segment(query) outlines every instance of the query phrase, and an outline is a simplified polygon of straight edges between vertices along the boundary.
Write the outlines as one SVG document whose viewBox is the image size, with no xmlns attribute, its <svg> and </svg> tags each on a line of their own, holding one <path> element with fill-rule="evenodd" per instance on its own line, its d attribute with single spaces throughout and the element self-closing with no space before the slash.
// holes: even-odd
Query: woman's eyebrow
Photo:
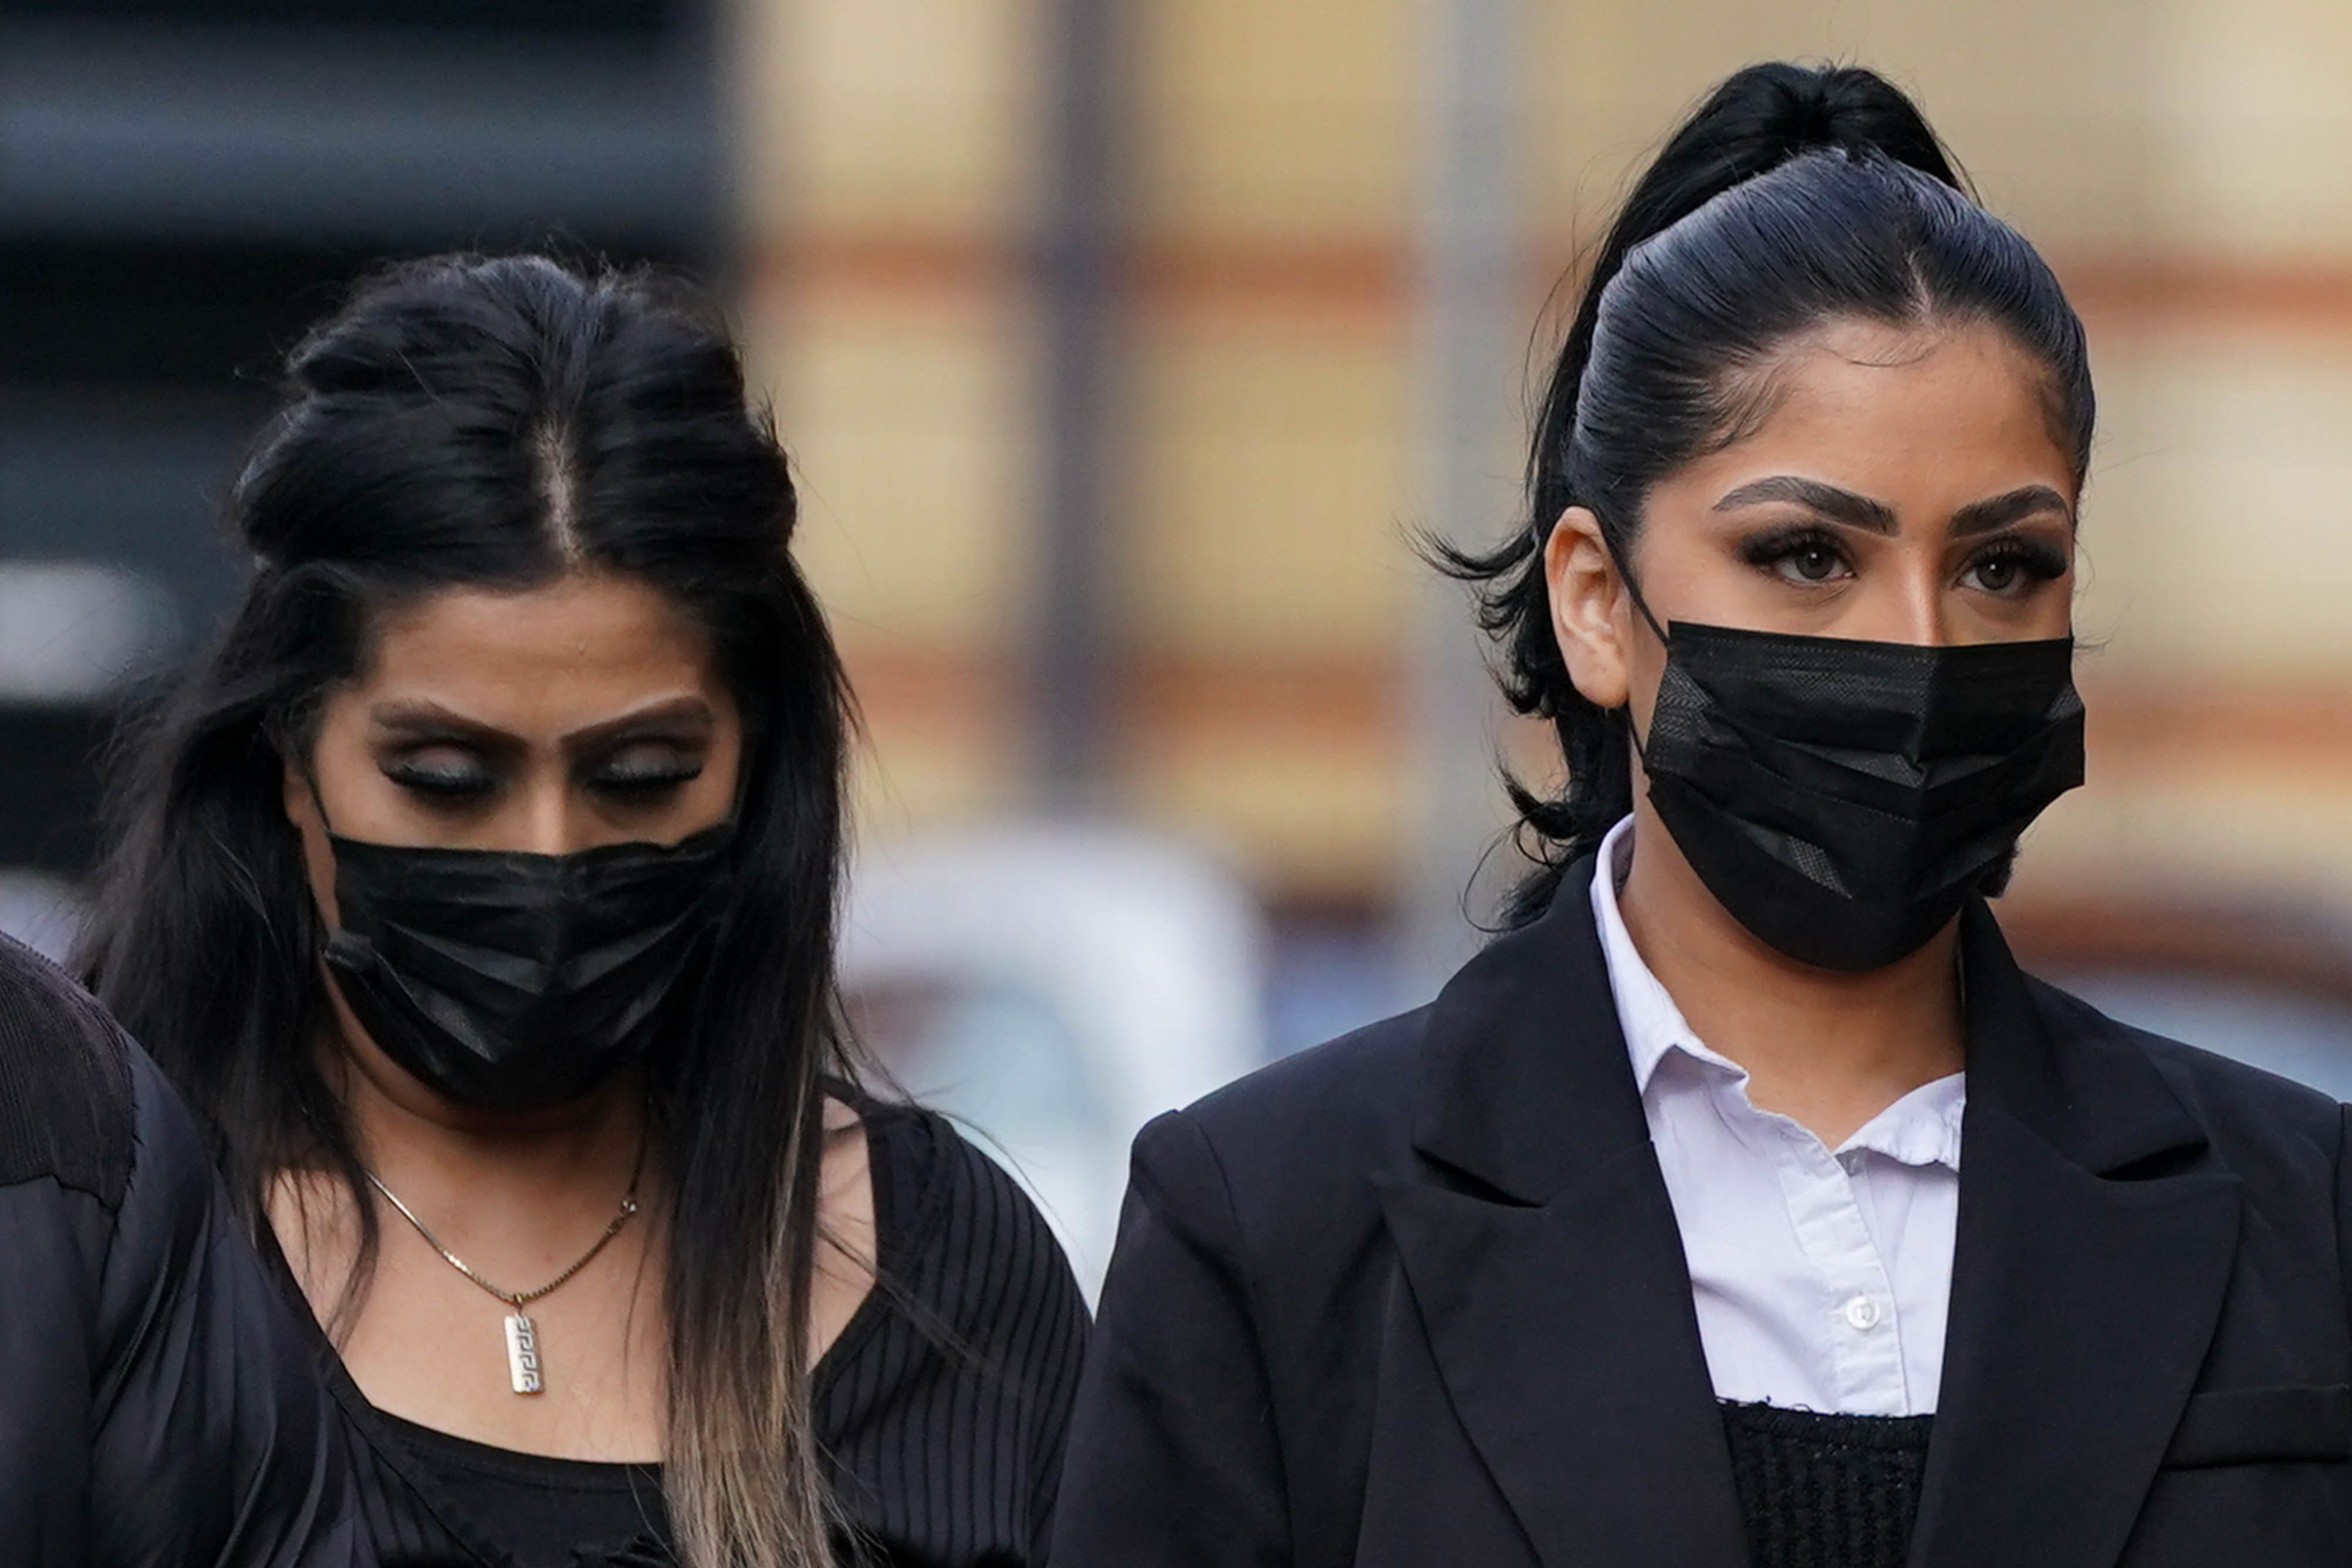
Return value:
<svg viewBox="0 0 2352 1568">
<path fill-rule="evenodd" d="M 516 750 L 524 743 L 518 737 L 427 700 L 383 701 L 369 708 L 369 719 L 376 728 L 401 735 L 423 739 L 461 739 L 492 749 Z"/>
<path fill-rule="evenodd" d="M 638 731 L 657 730 L 707 731 L 715 725 L 716 717 L 709 702 L 698 696 L 689 695 L 657 700 L 635 710 L 567 733 L 562 742 L 565 751 L 578 756 Z"/>
<path fill-rule="evenodd" d="M 1839 522 L 1877 533 L 1891 535 L 1899 531 L 1895 510 L 1878 500 L 1819 481 L 1788 474 L 1759 479 L 1736 488 L 1715 502 L 1712 510 L 1720 512 L 1763 502 L 1791 502 L 1808 508 Z"/>
<path fill-rule="evenodd" d="M 2032 484 L 1965 505 L 1952 513 L 1949 531 L 1956 536 L 1967 536 L 1995 531 L 2033 514 L 2053 510 L 2072 522 L 2072 510 L 2061 493 L 2045 485 Z"/>
</svg>

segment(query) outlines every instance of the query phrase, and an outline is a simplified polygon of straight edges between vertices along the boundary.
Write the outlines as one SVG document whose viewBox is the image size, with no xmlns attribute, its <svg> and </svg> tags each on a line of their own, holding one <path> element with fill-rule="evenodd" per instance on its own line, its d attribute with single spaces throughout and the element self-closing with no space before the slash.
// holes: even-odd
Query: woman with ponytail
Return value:
<svg viewBox="0 0 2352 1568">
<path fill-rule="evenodd" d="M 1566 766 L 1556 792 L 1512 785 L 1534 865 L 1498 937 L 1426 1006 L 1270 1068 L 1144 1130 L 1074 1425 L 1056 1537 L 1056 1567 L 1885 1568 L 2343 1563 L 2352 1555 L 2352 1215 L 2344 1109 L 2303 1089 L 2124 1026 L 2017 970 L 1990 910 L 2034 816 L 2084 776 L 2083 708 L 2072 682 L 2074 550 L 2095 414 L 2082 325 L 2032 247 L 1972 200 L 1914 105 L 1869 71 L 1762 65 L 1735 74 L 1667 141 L 1602 246 L 1541 406 L 1525 528 L 1493 550 L 1443 562 L 1477 587 L 1511 702 L 1553 726 Z"/>
</svg>

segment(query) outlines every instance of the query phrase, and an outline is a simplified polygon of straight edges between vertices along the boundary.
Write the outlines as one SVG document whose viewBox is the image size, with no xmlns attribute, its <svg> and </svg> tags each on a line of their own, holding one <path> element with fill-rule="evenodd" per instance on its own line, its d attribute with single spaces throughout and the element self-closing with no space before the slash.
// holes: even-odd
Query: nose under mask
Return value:
<svg viewBox="0 0 2352 1568">
<path fill-rule="evenodd" d="M 1654 809 L 1702 882 L 1744 928 L 1785 955 L 1825 969 L 1867 972 L 1911 953 L 1944 927 L 2010 858 L 2023 830 L 2057 797 L 2084 781 L 2084 708 L 2072 680 L 2072 638 L 1948 647 L 1884 643 L 1677 623 L 1663 630 L 1635 591 L 1634 601 L 1667 651 L 1646 735 L 1635 735 Z"/>
<path fill-rule="evenodd" d="M 644 1059 L 663 1038 L 684 1002 L 683 987 L 724 912 L 731 882 L 732 824 L 719 824 L 668 847 L 630 842 L 558 856 L 501 851 L 387 846 L 331 836 L 341 926 L 326 942 L 323 956 L 355 1018 L 393 1060 L 449 1100 L 489 1110 L 537 1109 L 577 1098 Z"/>
</svg>

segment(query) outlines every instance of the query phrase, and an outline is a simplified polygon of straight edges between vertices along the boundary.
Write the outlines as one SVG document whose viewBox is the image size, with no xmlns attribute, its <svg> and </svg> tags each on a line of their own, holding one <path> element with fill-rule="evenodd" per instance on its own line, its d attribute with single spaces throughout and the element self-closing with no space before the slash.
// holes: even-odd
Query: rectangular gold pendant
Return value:
<svg viewBox="0 0 2352 1568">
<path fill-rule="evenodd" d="M 516 1312 L 504 1320 L 512 1388 L 517 1394 L 536 1394 L 542 1390 L 541 1369 L 534 1323 L 529 1316 Z"/>
</svg>

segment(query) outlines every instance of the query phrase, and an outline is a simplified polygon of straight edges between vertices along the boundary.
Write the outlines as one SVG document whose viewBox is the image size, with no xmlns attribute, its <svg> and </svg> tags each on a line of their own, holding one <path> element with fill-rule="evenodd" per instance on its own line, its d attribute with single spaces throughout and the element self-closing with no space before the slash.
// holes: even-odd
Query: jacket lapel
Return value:
<svg viewBox="0 0 2352 1568">
<path fill-rule="evenodd" d="M 1494 943 L 1448 985 L 1430 1013 L 1415 1143 L 1444 1179 L 1390 1185 L 1382 1194 L 1387 1220 L 1432 1351 L 1457 1416 L 1547 1568 L 1602 1561 L 1621 1568 L 1738 1568 L 1747 1558 L 1722 1429 L 1701 1347 L 1676 1222 L 1649 1140 L 1586 895 L 1591 860 L 1572 868 L 1544 920 Z"/>
<path fill-rule="evenodd" d="M 2022 977 L 1988 912 L 1979 906 L 1963 918 L 1970 1037 L 1958 1232 L 1942 1389 L 1910 1562 L 1917 1568 L 1978 1568 L 1986 1563 L 2105 1568 L 2118 1559 L 2214 1332 L 2234 1253 L 2239 1218 L 2237 1179 L 2203 1163 L 2204 1138 L 2144 1050 L 2097 1013 Z"/>
</svg>

